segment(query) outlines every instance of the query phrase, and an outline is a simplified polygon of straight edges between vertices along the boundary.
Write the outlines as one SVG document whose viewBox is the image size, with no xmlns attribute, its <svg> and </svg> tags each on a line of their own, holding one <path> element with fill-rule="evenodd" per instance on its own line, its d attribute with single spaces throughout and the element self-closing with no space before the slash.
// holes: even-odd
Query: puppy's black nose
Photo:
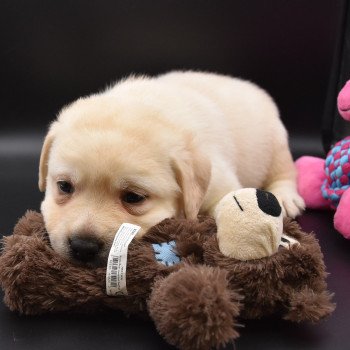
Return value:
<svg viewBox="0 0 350 350">
<path fill-rule="evenodd" d="M 267 214 L 272 216 L 277 217 L 281 214 L 282 209 L 276 197 L 270 192 L 265 191 L 257 189 L 256 193 L 258 205 L 261 210 Z"/>
<path fill-rule="evenodd" d="M 92 262 L 96 257 L 100 249 L 101 245 L 96 239 L 89 237 L 82 237 L 77 236 L 72 238 L 69 241 L 71 253 L 74 259 L 78 260 L 79 261 L 87 263 L 88 262 Z"/>
</svg>

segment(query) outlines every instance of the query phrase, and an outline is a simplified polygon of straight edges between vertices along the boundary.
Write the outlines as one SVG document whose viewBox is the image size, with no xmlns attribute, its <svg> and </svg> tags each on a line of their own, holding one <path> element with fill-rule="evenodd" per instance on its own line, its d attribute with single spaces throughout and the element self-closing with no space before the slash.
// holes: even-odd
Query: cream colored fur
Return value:
<svg viewBox="0 0 350 350">
<path fill-rule="evenodd" d="M 62 110 L 57 120 L 52 124 L 43 146 L 40 165 L 39 187 L 47 192 L 41 208 L 53 247 L 63 255 L 69 254 L 68 238 L 75 234 L 83 232 L 92 234 L 105 243 L 100 259 L 105 259 L 114 235 L 122 221 L 134 223 L 142 227 L 141 235 L 150 227 L 166 217 L 179 216 L 194 218 L 199 212 L 213 214 L 216 205 L 224 195 L 231 191 L 244 187 L 264 188 L 274 193 L 280 201 L 286 214 L 293 217 L 300 213 L 304 205 L 296 190 L 294 165 L 288 146 L 287 133 L 280 120 L 277 108 L 267 93 L 252 83 L 229 77 L 212 74 L 191 72 L 175 72 L 157 77 L 132 77 L 118 83 L 104 92 L 80 99 Z M 122 194 L 131 191 L 148 196 L 142 204 L 128 205 L 122 201 Z M 57 183 L 60 179 L 71 182 L 75 189 L 72 195 L 64 195 L 58 191 Z"/>
</svg>

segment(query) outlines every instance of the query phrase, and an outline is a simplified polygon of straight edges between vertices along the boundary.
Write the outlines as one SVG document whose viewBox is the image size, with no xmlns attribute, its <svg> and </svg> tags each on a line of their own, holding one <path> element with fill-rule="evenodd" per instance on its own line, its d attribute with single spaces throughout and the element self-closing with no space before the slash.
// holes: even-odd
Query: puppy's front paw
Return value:
<svg viewBox="0 0 350 350">
<path fill-rule="evenodd" d="M 286 217 L 294 218 L 299 215 L 304 211 L 305 207 L 305 203 L 302 197 L 298 194 L 296 190 L 288 188 L 283 188 L 285 189 L 278 189 L 271 191 L 276 196 L 280 203 L 282 207 L 283 216 Z"/>
</svg>

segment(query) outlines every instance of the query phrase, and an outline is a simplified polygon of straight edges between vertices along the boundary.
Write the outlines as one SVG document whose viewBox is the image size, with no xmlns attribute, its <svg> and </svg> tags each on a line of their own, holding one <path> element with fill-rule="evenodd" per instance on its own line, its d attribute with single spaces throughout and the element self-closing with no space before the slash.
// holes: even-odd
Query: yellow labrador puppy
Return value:
<svg viewBox="0 0 350 350">
<path fill-rule="evenodd" d="M 41 208 L 53 248 L 62 255 L 86 264 L 97 265 L 105 263 L 114 236 L 121 223 L 130 222 L 141 226 L 140 236 L 153 225 L 168 217 L 195 218 L 198 213 L 213 214 L 216 205 L 224 195 L 231 191 L 244 187 L 264 188 L 274 193 L 282 204 L 285 215 L 293 217 L 299 214 L 304 204 L 296 189 L 294 164 L 288 146 L 287 133 L 279 118 L 278 109 L 268 94 L 250 82 L 214 74 L 194 72 L 172 72 L 158 77 L 132 77 L 122 81 L 105 91 L 79 100 L 64 108 L 51 126 L 44 143 L 40 160 L 39 183 L 40 190 L 46 192 Z"/>
</svg>

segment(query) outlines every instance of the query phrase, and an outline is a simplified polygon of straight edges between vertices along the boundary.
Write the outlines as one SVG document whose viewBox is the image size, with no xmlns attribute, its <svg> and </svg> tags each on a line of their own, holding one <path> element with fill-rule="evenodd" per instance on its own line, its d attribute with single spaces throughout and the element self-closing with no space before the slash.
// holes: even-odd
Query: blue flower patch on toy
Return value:
<svg viewBox="0 0 350 350">
<path fill-rule="evenodd" d="M 180 257 L 176 254 L 176 244 L 174 240 L 173 241 L 160 243 L 152 244 L 155 253 L 155 257 L 158 262 L 163 264 L 167 266 L 172 266 L 177 264 L 181 261 Z"/>
</svg>

